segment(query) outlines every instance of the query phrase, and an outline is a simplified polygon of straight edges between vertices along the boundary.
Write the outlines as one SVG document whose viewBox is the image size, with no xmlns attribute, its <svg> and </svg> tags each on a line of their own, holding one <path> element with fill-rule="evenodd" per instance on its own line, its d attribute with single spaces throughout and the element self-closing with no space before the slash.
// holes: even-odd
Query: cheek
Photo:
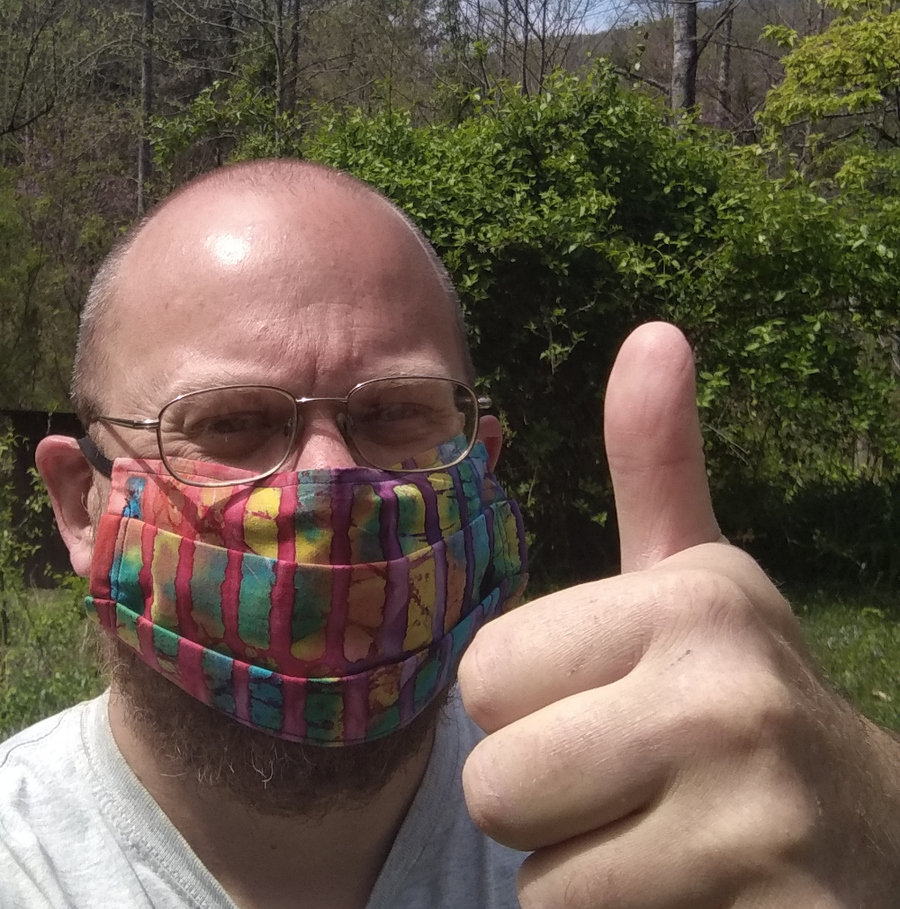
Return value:
<svg viewBox="0 0 900 909">
<path fill-rule="evenodd" d="M 107 509 L 111 490 L 111 482 L 105 477 L 95 474 L 95 480 L 88 493 L 84 502 L 86 510 L 89 516 L 92 533 L 92 540 L 96 538 L 96 533 L 100 519 Z"/>
</svg>

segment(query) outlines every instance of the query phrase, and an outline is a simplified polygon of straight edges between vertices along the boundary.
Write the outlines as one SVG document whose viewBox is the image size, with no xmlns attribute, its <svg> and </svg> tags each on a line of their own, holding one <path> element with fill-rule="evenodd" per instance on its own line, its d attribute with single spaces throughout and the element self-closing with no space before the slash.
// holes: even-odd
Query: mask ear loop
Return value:
<svg viewBox="0 0 900 909">
<path fill-rule="evenodd" d="M 78 439 L 77 443 L 82 453 L 88 462 L 100 473 L 108 478 L 112 478 L 113 465 L 113 461 L 103 455 L 92 439 L 88 435 Z"/>
</svg>

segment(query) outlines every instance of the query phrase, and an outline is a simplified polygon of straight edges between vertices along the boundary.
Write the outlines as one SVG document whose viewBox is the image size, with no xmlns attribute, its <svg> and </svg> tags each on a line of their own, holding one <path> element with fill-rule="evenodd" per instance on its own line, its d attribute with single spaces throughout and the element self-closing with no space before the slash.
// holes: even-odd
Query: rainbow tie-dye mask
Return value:
<svg viewBox="0 0 900 909">
<path fill-rule="evenodd" d="M 188 486 L 170 476 L 159 461 L 115 460 L 109 506 L 98 527 L 87 610 L 103 627 L 190 695 L 247 725 L 290 740 L 327 745 L 359 743 L 382 737 L 408 724 L 451 679 L 462 652 L 482 624 L 516 602 L 525 585 L 525 544 L 520 512 L 489 473 L 485 449 L 479 444 L 460 465 L 426 474 L 396 474 L 365 467 L 313 470 L 276 474 L 250 485 L 244 471 L 203 463 L 187 465 L 193 475 L 235 480 L 233 485 L 215 488 Z"/>
</svg>

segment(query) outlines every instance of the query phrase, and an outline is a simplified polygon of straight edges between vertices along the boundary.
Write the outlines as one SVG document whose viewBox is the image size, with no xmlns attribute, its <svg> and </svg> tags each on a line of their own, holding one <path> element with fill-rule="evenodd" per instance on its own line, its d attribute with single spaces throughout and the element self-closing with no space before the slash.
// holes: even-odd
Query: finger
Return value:
<svg viewBox="0 0 900 909">
<path fill-rule="evenodd" d="M 730 780 L 754 781 L 753 791 L 768 797 L 777 791 L 787 806 L 793 780 L 760 742 L 773 739 L 792 710 L 768 658 L 760 659 L 758 647 L 743 633 L 719 641 L 714 648 L 697 648 L 694 641 L 676 633 L 667 642 L 665 658 L 647 659 L 620 681 L 573 695 L 536 711 L 487 736 L 472 752 L 462 774 L 468 808 L 477 825 L 493 838 L 523 851 L 537 849 L 613 824 L 640 812 L 653 816 L 680 798 L 688 811 L 713 812 L 712 798 L 735 797 Z M 675 830 L 688 819 L 670 815 Z"/>
<path fill-rule="evenodd" d="M 466 711 L 484 731 L 491 733 L 538 709 L 583 690 L 611 684 L 631 672 L 647 652 L 656 637 L 672 624 L 666 619 L 685 596 L 685 580 L 678 574 L 658 571 L 582 584 L 532 601 L 482 627 L 460 663 L 458 678 Z"/>
<path fill-rule="evenodd" d="M 666 715 L 671 708 L 667 699 L 653 696 L 653 684 L 631 675 L 613 686 L 581 692 L 530 714 L 482 740 L 471 753 L 463 769 L 463 786 L 469 812 L 477 826 L 491 838 L 520 851 L 533 851 L 613 823 L 641 811 L 659 799 L 674 774 L 671 756 L 660 740 L 674 723 Z"/>
<path fill-rule="evenodd" d="M 706 831 L 685 825 L 667 829 L 671 819 L 638 814 L 615 824 L 536 852 L 525 860 L 518 874 L 517 885 L 520 906 L 524 909 L 544 909 L 561 906 L 571 909 L 716 909 L 734 905 L 732 888 L 726 889 L 717 870 L 704 868 L 705 874 L 687 856 L 691 839 L 706 837 Z"/>
<path fill-rule="evenodd" d="M 710 498 L 697 407 L 692 351 L 682 333 L 666 323 L 650 323 L 635 330 L 624 342 L 611 373 L 605 400 L 605 441 L 615 495 L 623 572 L 649 568 L 666 557 L 695 545 L 721 539 Z"/>
<path fill-rule="evenodd" d="M 772 877 L 771 868 L 791 868 L 798 855 L 815 848 L 810 841 L 817 807 L 779 783 L 757 790 L 754 798 L 728 787 L 717 789 L 709 775 L 701 775 L 698 779 L 678 782 L 662 803 L 606 826 L 537 851 L 524 862 L 517 881 L 521 909 L 543 909 L 565 905 L 566 909 L 648 909 L 759 909 L 763 907 L 836 907 L 833 890 L 829 896 L 812 875 Z"/>
</svg>

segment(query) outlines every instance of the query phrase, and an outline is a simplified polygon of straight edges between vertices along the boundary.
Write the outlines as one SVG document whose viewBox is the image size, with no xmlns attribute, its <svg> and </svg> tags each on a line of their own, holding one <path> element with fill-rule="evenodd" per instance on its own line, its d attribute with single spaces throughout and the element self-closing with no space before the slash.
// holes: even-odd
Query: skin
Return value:
<svg viewBox="0 0 900 909">
<path fill-rule="evenodd" d="M 788 604 L 749 556 L 722 541 L 710 502 L 697 414 L 691 350 L 674 327 L 657 323 L 640 328 L 624 343 L 607 389 L 605 430 L 621 536 L 623 574 L 535 600 L 485 627 L 464 657 L 459 677 L 467 710 L 489 735 L 471 754 L 463 775 L 470 814 L 487 834 L 518 849 L 536 850 L 519 873 L 519 894 L 523 909 L 682 909 L 885 908 L 896 905 L 900 884 L 900 749 L 893 738 L 858 716 L 819 680 Z"/>
<path fill-rule="evenodd" d="M 706 486 L 690 349 L 674 327 L 651 324 L 628 339 L 614 367 L 606 399 L 606 436 L 622 538 L 623 576 L 574 588 L 528 604 L 485 627 L 463 660 L 460 678 L 467 709 L 488 734 L 465 765 L 464 782 L 470 813 L 489 836 L 535 854 L 523 864 L 518 890 L 523 909 L 692 909 L 879 908 L 895 905 L 900 879 L 900 758 L 895 741 L 854 714 L 817 677 L 788 606 L 753 560 L 721 540 Z M 382 206 L 317 185 L 315 198 L 263 197 L 230 189 L 183 197 L 155 221 L 127 256 L 127 287 L 110 341 L 119 358 L 108 404 L 116 415 L 148 416 L 179 391 L 223 381 L 272 382 L 304 395 L 344 394 L 354 383 L 398 368 L 454 376 L 462 368 L 430 271 Z M 427 752 L 417 756 L 371 805 L 312 821 L 248 817 L 246 809 L 218 801 L 214 807 L 163 773 L 118 713 L 114 696 L 110 722 L 126 760 L 240 906 L 280 906 L 288 894 L 318 906 L 362 906 L 424 770 Z M 103 506 L 104 490 L 69 440 L 49 439 L 37 453 L 75 569 L 86 574 L 91 562 L 91 514 Z M 349 458 L 329 410 L 311 412 L 293 463 L 299 467 L 338 466 Z M 107 452 L 152 454 L 152 439 L 103 430 Z M 500 433 L 490 421 L 482 429 L 495 460 Z"/>
<path fill-rule="evenodd" d="M 279 385 L 298 396 L 341 396 L 365 379 L 398 373 L 440 375 L 465 381 L 465 366 L 455 337 L 452 311 L 432 265 L 408 226 L 377 197 L 321 180 L 271 192 L 243 186 L 201 186 L 162 209 L 139 236 L 123 262 L 113 316 L 105 340 L 113 358 L 103 407 L 112 415 L 147 417 L 181 392 L 230 382 Z M 239 907 L 283 907 L 287 895 L 321 907 L 363 907 L 425 771 L 431 747 L 431 737 L 369 803 L 329 811 L 324 817 L 274 817 L 247 811 L 247 806 L 200 791 L 188 777 L 172 774 L 127 715 L 114 684 L 111 692 L 110 719 L 114 738 L 129 766 Z M 53 436 L 43 441 L 37 455 L 75 570 L 89 574 L 95 518 L 105 507 L 109 484 L 90 470 L 71 439 Z M 349 466 L 355 463 L 336 425 L 333 404 L 307 407 L 304 431 L 285 470 Z M 99 425 L 97 442 L 108 456 L 133 455 L 158 458 L 154 434 Z M 499 423 L 490 416 L 482 421 L 481 435 L 494 461 L 499 451 Z"/>
</svg>

